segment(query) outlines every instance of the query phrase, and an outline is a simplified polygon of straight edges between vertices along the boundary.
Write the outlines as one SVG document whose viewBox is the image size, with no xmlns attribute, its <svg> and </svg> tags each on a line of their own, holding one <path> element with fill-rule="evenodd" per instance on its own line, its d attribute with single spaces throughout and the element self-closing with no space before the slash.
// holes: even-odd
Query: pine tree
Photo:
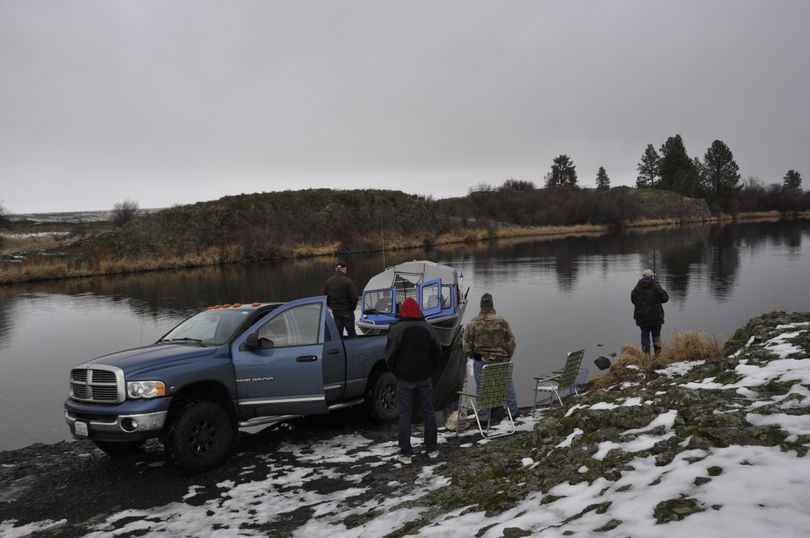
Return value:
<svg viewBox="0 0 810 538">
<path fill-rule="evenodd" d="M 565 187 L 577 187 L 577 176 L 574 164 L 567 155 L 563 154 L 555 158 L 550 172 L 546 177 L 546 188 Z"/>
<path fill-rule="evenodd" d="M 597 190 L 602 191 L 606 191 L 610 189 L 610 181 L 604 167 L 600 166 L 597 173 L 596 180 L 596 186 Z"/>
<path fill-rule="evenodd" d="M 635 185 L 639 188 L 654 188 L 658 186 L 656 179 L 659 175 L 660 156 L 656 151 L 652 144 L 648 144 L 637 167 L 639 174 Z"/>
<path fill-rule="evenodd" d="M 676 135 L 667 139 L 660 149 L 661 156 L 658 171 L 660 177 L 659 188 L 667 190 L 672 190 L 684 194 L 693 195 L 697 192 L 695 183 L 699 183 L 693 161 L 689 158 L 680 135 Z"/>
<path fill-rule="evenodd" d="M 800 174 L 798 171 L 791 169 L 786 174 L 783 179 L 783 189 L 788 190 L 801 191 L 801 183 L 802 179 Z"/>
<path fill-rule="evenodd" d="M 705 153 L 703 164 L 699 169 L 702 186 L 708 196 L 716 198 L 741 189 L 739 167 L 735 161 L 732 152 L 725 143 L 719 140 L 715 140 Z"/>
</svg>

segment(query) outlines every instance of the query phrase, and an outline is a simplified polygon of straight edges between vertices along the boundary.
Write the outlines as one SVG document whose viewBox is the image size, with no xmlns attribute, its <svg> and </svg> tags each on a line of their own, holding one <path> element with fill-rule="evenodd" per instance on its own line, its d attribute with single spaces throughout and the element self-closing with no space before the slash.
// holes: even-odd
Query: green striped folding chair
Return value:
<svg viewBox="0 0 810 538">
<path fill-rule="evenodd" d="M 549 393 L 549 408 L 555 397 L 562 407 L 562 402 L 561 395 L 571 391 L 578 395 L 578 393 L 575 382 L 580 372 L 580 367 L 584 354 L 584 350 L 579 350 L 568 353 L 564 366 L 561 370 L 555 371 L 551 375 L 535 377 L 534 401 L 533 406 L 533 414 L 535 413 L 538 401 L 538 394 L 543 393 Z"/>
<path fill-rule="evenodd" d="M 509 361 L 484 365 L 480 389 L 477 394 L 468 392 L 459 392 L 460 396 L 468 399 L 478 426 L 481 435 L 488 439 L 514 434 L 516 430 L 514 421 L 508 408 L 507 413 L 512 430 L 494 434 L 485 432 L 478 414 L 480 410 L 506 407 L 509 385 L 511 380 L 513 364 Z M 492 412 L 487 416 L 487 431 L 489 431 Z"/>
</svg>

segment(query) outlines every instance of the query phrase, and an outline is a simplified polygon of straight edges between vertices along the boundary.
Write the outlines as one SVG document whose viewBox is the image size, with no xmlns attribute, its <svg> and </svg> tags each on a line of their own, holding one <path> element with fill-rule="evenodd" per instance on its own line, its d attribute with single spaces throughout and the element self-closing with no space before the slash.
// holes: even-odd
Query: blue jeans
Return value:
<svg viewBox="0 0 810 538">
<path fill-rule="evenodd" d="M 660 337 L 662 326 L 660 325 L 653 326 L 644 326 L 640 327 L 641 333 L 641 346 L 643 352 L 649 354 L 651 347 L 651 340 L 656 354 L 660 353 Z"/>
<path fill-rule="evenodd" d="M 509 389 L 507 397 L 507 407 L 512 415 L 515 416 L 518 411 L 518 407 L 516 394 L 513 382 L 514 381 L 510 379 Z M 476 383 L 476 387 L 480 388 L 483 372 L 483 368 L 486 363 L 482 360 L 474 360 L 473 363 L 474 378 Z M 488 410 L 482 415 L 484 416 L 488 415 Z"/>
<path fill-rule="evenodd" d="M 411 434 L 411 419 L 415 397 L 419 401 L 424 419 L 425 451 L 430 452 L 437 450 L 437 427 L 435 415 L 432 403 L 432 383 L 429 378 L 421 381 L 413 381 L 397 380 L 396 394 L 399 416 L 399 422 L 398 443 L 401 453 L 411 457 L 413 452 L 410 440 Z"/>
<path fill-rule="evenodd" d="M 357 337 L 355 326 L 355 319 L 353 311 L 332 311 L 339 337 L 343 338 L 344 327 L 349 338 Z"/>
</svg>

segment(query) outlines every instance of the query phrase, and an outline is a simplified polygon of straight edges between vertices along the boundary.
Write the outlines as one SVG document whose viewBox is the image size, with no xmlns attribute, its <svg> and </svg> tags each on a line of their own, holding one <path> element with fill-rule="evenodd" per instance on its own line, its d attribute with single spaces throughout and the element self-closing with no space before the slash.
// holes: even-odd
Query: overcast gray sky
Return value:
<svg viewBox="0 0 810 538">
<path fill-rule="evenodd" d="M 681 133 L 690 156 L 701 156 L 715 138 L 730 146 L 745 178 L 753 175 L 768 183 L 781 180 L 788 169 L 799 169 L 810 189 L 810 2 L 805 0 L 461 1 L 348 1 L 0 0 L 0 202 L 12 213 L 105 209 L 126 198 L 144 207 L 162 207 L 244 193 L 314 187 L 395 189 L 438 197 L 462 195 L 479 182 L 498 184 L 509 178 L 530 180 L 541 186 L 555 156 L 568 153 L 576 165 L 580 185 L 592 187 L 598 167 L 605 166 L 613 185 L 635 184 L 636 165 L 648 142 L 658 148 L 669 135 Z"/>
</svg>

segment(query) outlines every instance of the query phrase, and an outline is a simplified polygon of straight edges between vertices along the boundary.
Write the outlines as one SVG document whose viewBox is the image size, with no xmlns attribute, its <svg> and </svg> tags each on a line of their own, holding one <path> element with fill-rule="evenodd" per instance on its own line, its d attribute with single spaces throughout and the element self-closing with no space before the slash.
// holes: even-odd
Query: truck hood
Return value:
<svg viewBox="0 0 810 538">
<path fill-rule="evenodd" d="M 113 353 L 96 358 L 88 362 L 88 364 L 97 363 L 121 368 L 125 372 L 148 369 L 176 361 L 209 356 L 215 354 L 219 347 L 204 347 L 192 345 L 174 344 L 155 344 L 147 346 Z"/>
</svg>

